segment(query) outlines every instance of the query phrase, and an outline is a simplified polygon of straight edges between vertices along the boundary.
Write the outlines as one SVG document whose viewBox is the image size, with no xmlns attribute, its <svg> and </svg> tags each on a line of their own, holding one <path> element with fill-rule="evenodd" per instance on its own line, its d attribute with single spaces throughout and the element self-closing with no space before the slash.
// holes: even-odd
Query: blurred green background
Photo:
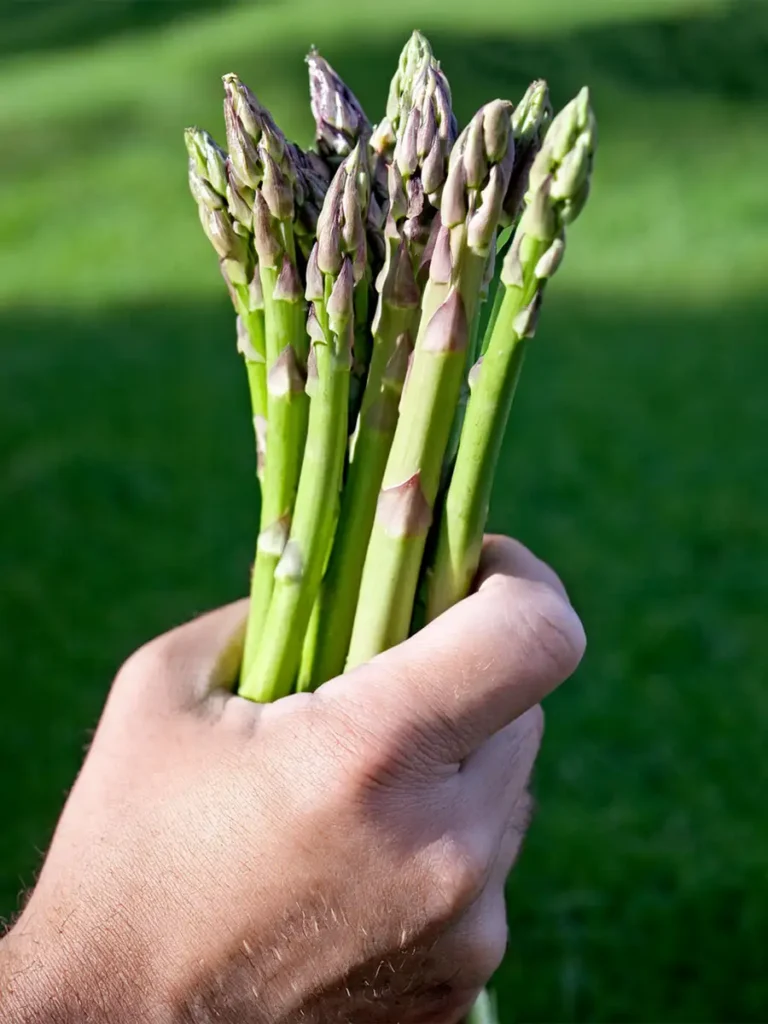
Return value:
<svg viewBox="0 0 768 1024">
<path fill-rule="evenodd" d="M 766 335 L 768 328 L 768 7 L 698 0 L 539 0 L 229 3 L 141 0 L 0 0 L 0 668 L 0 913 L 10 917 L 34 873 L 117 666 L 141 641 L 245 590 L 256 520 L 252 443 L 242 371 L 234 351 L 232 314 L 186 187 L 182 128 L 191 121 L 221 132 L 219 75 L 236 69 L 292 134 L 307 143 L 310 132 L 303 53 L 314 42 L 353 86 L 374 120 L 380 114 L 397 53 L 413 26 L 428 32 L 448 74 L 461 120 L 495 94 L 516 98 L 533 76 L 547 76 L 558 104 L 589 82 L 602 129 L 592 205 L 574 231 L 523 378 L 493 505 L 493 527 L 515 533 L 559 568 L 586 623 L 591 648 L 579 676 L 548 702 L 548 732 L 537 780 L 539 813 L 509 890 L 511 950 L 498 981 L 505 1021 L 759 1021 L 768 1014 L 768 825 L 767 470 Z"/>
</svg>

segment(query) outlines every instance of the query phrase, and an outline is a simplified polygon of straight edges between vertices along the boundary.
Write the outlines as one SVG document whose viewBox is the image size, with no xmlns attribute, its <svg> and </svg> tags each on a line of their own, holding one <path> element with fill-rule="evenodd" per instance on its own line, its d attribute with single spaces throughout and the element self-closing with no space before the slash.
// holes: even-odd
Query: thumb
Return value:
<svg viewBox="0 0 768 1024">
<path fill-rule="evenodd" d="M 430 738 L 429 747 L 444 763 L 460 762 L 492 736 L 538 702 L 572 674 L 582 658 L 586 643 L 583 628 L 555 574 L 518 542 L 495 537 L 486 543 L 475 593 L 440 616 L 412 638 L 326 686 L 328 698 L 346 688 L 354 688 L 357 707 L 368 706 L 373 721 L 385 717 Z"/>
</svg>

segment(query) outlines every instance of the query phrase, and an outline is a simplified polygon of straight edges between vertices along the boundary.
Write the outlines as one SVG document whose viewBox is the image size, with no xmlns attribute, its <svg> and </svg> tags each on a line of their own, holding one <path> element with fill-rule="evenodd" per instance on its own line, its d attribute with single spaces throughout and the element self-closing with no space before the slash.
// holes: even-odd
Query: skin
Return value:
<svg viewBox="0 0 768 1024">
<path fill-rule="evenodd" d="M 503 886 L 518 853 L 529 817 L 528 781 L 542 736 L 541 700 L 575 670 L 585 648 L 583 629 L 554 573 L 517 542 L 491 537 L 486 543 L 476 592 L 400 646 L 311 693 L 259 707 L 232 694 L 242 649 L 246 602 L 219 609 L 148 644 L 130 658 L 115 681 L 89 754 L 65 807 L 39 880 L 20 918 L 0 945 L 0 1019 L 15 1024 L 203 1024 L 353 1021 L 357 1024 L 457 1024 L 500 962 L 508 939 Z"/>
</svg>

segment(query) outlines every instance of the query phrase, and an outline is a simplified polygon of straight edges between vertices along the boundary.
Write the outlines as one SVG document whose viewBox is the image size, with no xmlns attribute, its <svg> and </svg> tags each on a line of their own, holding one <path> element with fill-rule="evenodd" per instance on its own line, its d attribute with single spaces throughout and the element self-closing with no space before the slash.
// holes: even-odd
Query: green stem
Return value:
<svg viewBox="0 0 768 1024">
<path fill-rule="evenodd" d="M 489 994 L 487 990 L 483 990 L 470 1013 L 464 1020 L 464 1024 L 499 1024 L 499 1018 L 496 1011 L 494 998 Z"/>
<path fill-rule="evenodd" d="M 257 450 L 257 473 L 259 480 L 263 485 L 266 453 L 266 431 L 268 419 L 265 313 L 263 309 L 250 310 L 238 294 L 236 304 L 239 315 L 246 332 L 248 341 L 247 349 L 243 352 L 247 375 Z"/>
<path fill-rule="evenodd" d="M 366 380 L 372 355 L 372 346 L 369 319 L 370 283 L 370 269 L 367 269 L 366 274 L 354 289 L 354 332 L 352 374 L 350 382 L 350 392 L 349 427 L 350 433 L 354 430 L 366 384 Z"/>
<path fill-rule="evenodd" d="M 480 354 L 483 355 L 488 347 L 490 340 L 504 297 L 505 289 L 501 282 L 497 280 L 491 310 L 484 334 L 480 349 Z"/>
<path fill-rule="evenodd" d="M 277 299 L 273 296 L 280 276 L 276 267 L 260 266 L 265 309 L 267 361 L 266 388 L 267 392 L 268 446 L 265 465 L 259 535 L 251 584 L 251 599 L 240 679 L 246 679 L 254 662 L 263 632 L 274 584 L 274 574 L 288 538 L 300 472 L 307 429 L 308 401 L 304 386 L 307 340 L 302 302 Z"/>
<path fill-rule="evenodd" d="M 434 308 L 432 280 L 425 291 L 422 317 L 413 361 L 403 395 L 399 419 L 386 468 L 365 563 L 346 667 L 350 668 L 403 641 L 408 635 L 422 557 L 440 480 L 441 470 L 460 390 L 469 337 L 469 330 L 485 266 L 485 258 L 465 251 L 459 286 L 452 288 L 430 318 L 428 311 Z M 433 289 L 442 292 L 446 285 L 439 284 Z"/>
<path fill-rule="evenodd" d="M 465 370 L 462 380 L 459 398 L 452 424 L 444 461 L 441 482 L 443 490 L 447 483 L 457 454 L 469 396 L 469 385 L 468 381 L 469 373 L 477 358 L 477 349 L 479 338 L 480 310 L 478 310 L 473 318 L 465 363 Z"/>
<path fill-rule="evenodd" d="M 482 359 L 468 405 L 458 452 L 441 520 L 435 560 L 428 586 L 427 622 L 467 595 L 478 566 L 494 477 L 525 350 L 525 339 L 516 332 L 515 323 L 519 315 L 532 301 L 541 285 L 534 272 L 539 258 L 549 244 L 527 236 L 521 254 L 523 269 L 523 287 L 511 286 L 506 287 L 486 352 Z"/>
<path fill-rule="evenodd" d="M 323 304 L 318 303 L 318 320 L 325 336 L 325 342 L 315 344 L 317 375 L 310 405 L 307 441 L 290 535 L 274 579 L 274 586 L 262 638 L 254 660 L 240 688 L 240 694 L 254 701 L 270 702 L 290 693 L 295 681 L 301 655 L 301 639 L 305 635 L 333 538 L 346 449 L 352 324 L 350 319 L 341 338 L 331 332 Z"/>
<path fill-rule="evenodd" d="M 350 641 L 367 547 L 376 511 L 378 496 L 398 418 L 398 407 L 410 349 L 409 331 L 417 314 L 416 310 L 394 306 L 384 302 L 373 341 L 373 352 L 351 461 L 342 495 L 340 513 L 330 560 L 324 576 L 306 645 L 299 680 L 299 690 L 314 689 L 323 682 L 343 672 Z"/>
<path fill-rule="evenodd" d="M 521 366 L 525 338 L 533 336 L 544 287 L 562 262 L 565 246 L 565 228 L 579 216 L 588 198 L 596 138 L 596 123 L 585 88 L 555 118 L 529 168 L 525 207 L 503 264 L 501 277 L 506 289 L 491 333 L 489 345 L 477 370 L 455 466 L 440 524 L 435 561 L 432 571 L 427 602 L 427 619 L 433 619 L 467 594 L 478 564 L 495 471 Z M 536 82 L 530 93 L 536 98 L 533 129 L 538 133 L 547 88 Z"/>
</svg>

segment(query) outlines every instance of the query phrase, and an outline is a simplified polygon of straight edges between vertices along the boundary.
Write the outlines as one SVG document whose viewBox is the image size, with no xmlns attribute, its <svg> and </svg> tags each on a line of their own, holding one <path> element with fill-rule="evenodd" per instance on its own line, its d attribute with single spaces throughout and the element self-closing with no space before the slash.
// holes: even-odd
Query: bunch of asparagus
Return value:
<svg viewBox="0 0 768 1024">
<path fill-rule="evenodd" d="M 501 99 L 485 104 L 459 134 L 448 82 L 426 39 L 415 31 L 399 58 L 382 121 L 374 128 L 348 86 L 314 49 L 309 55 L 310 103 L 316 126 L 315 147 L 306 151 L 286 138 L 268 111 L 236 75 L 224 75 L 226 152 L 200 128 L 186 130 L 190 186 L 236 311 L 238 348 L 244 357 L 251 399 L 262 501 L 239 693 L 256 701 L 272 701 L 297 690 L 309 690 L 395 644 L 466 595 L 477 569 L 492 483 L 526 346 L 535 331 L 546 284 L 563 259 L 566 227 L 579 215 L 588 197 L 597 131 L 586 88 L 553 118 L 546 82 L 534 81 L 517 105 Z M 479 327 L 498 261 L 502 268 L 485 333 Z M 487 1001 L 478 1005 L 475 1020 L 491 1020 Z"/>
</svg>

